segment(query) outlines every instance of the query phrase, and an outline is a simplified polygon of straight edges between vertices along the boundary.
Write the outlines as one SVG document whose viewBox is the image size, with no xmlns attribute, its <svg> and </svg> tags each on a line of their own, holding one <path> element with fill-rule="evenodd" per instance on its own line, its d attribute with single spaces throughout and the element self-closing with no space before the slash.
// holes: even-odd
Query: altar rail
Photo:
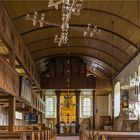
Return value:
<svg viewBox="0 0 140 140">
<path fill-rule="evenodd" d="M 81 130 L 80 133 L 80 140 L 140 140 L 140 132 L 109 132 L 101 131 L 103 132 L 97 131 L 85 130 Z"/>
<path fill-rule="evenodd" d="M 56 140 L 56 132 L 52 130 L 47 130 L 43 131 L 26 131 L 10 132 L 0 132 L 0 140 Z"/>
</svg>

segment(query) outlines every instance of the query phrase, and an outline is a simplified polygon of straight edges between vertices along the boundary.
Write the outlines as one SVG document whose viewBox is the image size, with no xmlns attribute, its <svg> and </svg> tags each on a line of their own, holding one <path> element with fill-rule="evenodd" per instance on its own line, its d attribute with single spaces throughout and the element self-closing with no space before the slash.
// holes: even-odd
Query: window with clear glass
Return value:
<svg viewBox="0 0 140 140">
<path fill-rule="evenodd" d="M 80 108 L 81 112 L 82 113 L 80 113 L 82 118 L 84 118 L 92 116 L 92 98 L 90 97 L 81 97 L 81 110 Z"/>
<path fill-rule="evenodd" d="M 54 96 L 52 97 L 46 97 L 46 118 L 54 118 L 56 116 L 55 109 L 56 108 L 55 105 L 55 97 Z"/>
</svg>

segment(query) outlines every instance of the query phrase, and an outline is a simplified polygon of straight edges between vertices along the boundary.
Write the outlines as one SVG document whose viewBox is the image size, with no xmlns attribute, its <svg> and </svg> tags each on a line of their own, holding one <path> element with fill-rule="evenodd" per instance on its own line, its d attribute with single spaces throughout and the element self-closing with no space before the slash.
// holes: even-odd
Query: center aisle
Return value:
<svg viewBox="0 0 140 140">
<path fill-rule="evenodd" d="M 79 140 L 79 136 L 59 136 L 58 135 L 57 140 Z"/>
</svg>

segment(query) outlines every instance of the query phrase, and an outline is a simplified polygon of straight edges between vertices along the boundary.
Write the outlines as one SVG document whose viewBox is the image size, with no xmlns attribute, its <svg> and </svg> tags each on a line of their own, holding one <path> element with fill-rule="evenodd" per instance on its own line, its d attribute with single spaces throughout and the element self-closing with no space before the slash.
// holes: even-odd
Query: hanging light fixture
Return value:
<svg viewBox="0 0 140 140">
<path fill-rule="evenodd" d="M 56 10 L 58 10 L 59 5 L 63 4 L 62 5 L 62 23 L 61 25 L 54 23 L 49 22 L 45 20 L 45 13 L 42 13 L 40 14 L 36 11 L 33 16 L 29 14 L 27 14 L 26 19 L 27 20 L 31 21 L 33 22 L 33 26 L 36 26 L 38 23 L 40 27 L 43 27 L 45 25 L 50 25 L 58 27 L 60 27 L 62 31 L 61 30 L 61 34 L 59 38 L 57 34 L 56 34 L 54 38 L 54 43 L 58 43 L 58 46 L 61 46 L 63 44 L 67 44 L 68 38 L 69 22 L 71 18 L 72 15 L 76 15 L 76 16 L 80 15 L 80 12 L 82 8 L 82 4 L 83 0 L 71 0 L 73 1 L 67 0 L 60 0 L 56 2 L 53 1 L 55 0 L 49 0 L 48 8 L 49 7 L 55 7 Z"/>
<path fill-rule="evenodd" d="M 84 37 L 88 36 L 86 37 L 93 37 L 95 35 L 101 35 L 102 31 L 101 33 L 101 29 L 98 28 L 97 25 L 93 25 L 95 26 L 92 28 L 90 23 L 89 22 L 88 26 L 84 32 L 83 35 Z"/>
<path fill-rule="evenodd" d="M 67 92 L 65 96 L 64 97 L 65 101 L 64 104 L 68 109 L 72 104 L 71 100 L 72 98 L 72 94 L 71 96 L 69 91 L 70 85 L 70 58 L 69 57 L 70 53 L 68 51 L 67 54 L 67 71 L 66 69 L 67 75 L 66 73 L 67 77 L 66 81 L 67 83 Z M 68 44 L 67 49 L 69 49 L 69 45 Z"/>
</svg>

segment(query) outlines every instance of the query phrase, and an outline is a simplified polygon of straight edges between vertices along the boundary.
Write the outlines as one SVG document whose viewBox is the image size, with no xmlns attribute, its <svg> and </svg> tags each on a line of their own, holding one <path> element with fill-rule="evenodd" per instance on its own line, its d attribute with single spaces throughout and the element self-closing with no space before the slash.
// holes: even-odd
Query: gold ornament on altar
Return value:
<svg viewBox="0 0 140 140">
<path fill-rule="evenodd" d="M 61 112 L 60 110 L 61 113 L 60 120 L 66 124 L 68 124 L 74 122 L 75 122 L 76 118 L 75 115 L 76 117 L 76 100 L 75 96 L 71 95 L 73 94 L 69 95 L 69 93 L 64 94 L 66 95 L 61 96 Z"/>
</svg>

